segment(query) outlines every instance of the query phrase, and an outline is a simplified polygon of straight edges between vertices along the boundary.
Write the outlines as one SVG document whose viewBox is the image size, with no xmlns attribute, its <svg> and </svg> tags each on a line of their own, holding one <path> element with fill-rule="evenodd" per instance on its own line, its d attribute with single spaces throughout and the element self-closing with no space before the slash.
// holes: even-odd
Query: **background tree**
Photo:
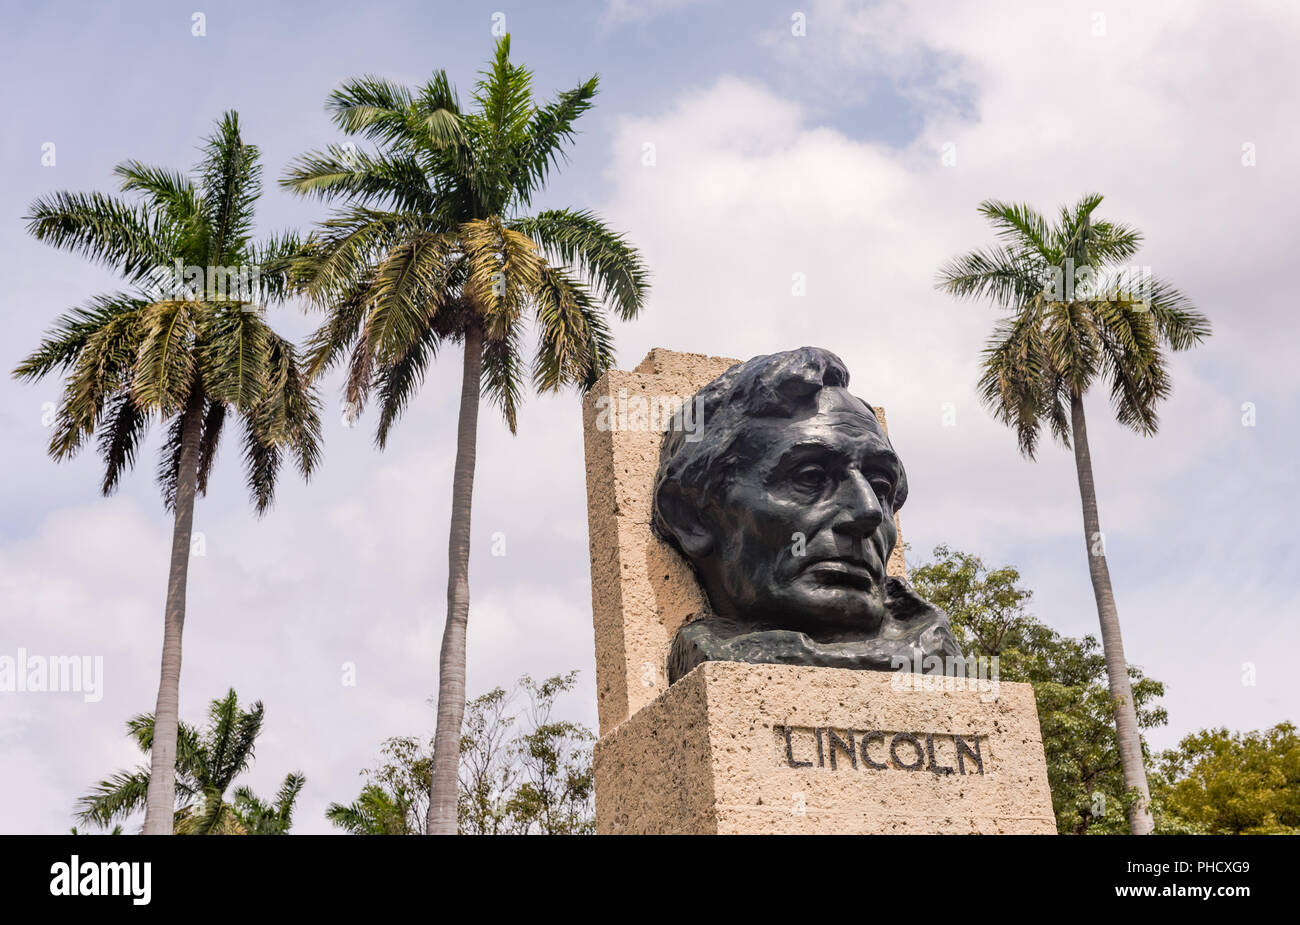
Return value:
<svg viewBox="0 0 1300 925">
<path fill-rule="evenodd" d="M 583 725 L 553 718 L 554 700 L 559 694 L 574 689 L 577 671 L 536 682 L 526 674 L 511 694 L 499 687 L 470 703 L 461 748 L 460 795 L 460 831 L 471 834 L 594 834 L 594 784 L 591 765 L 594 734 Z M 506 712 L 521 694 L 528 702 L 519 718 Z M 519 728 L 518 734 L 510 738 L 509 731 Z"/>
<path fill-rule="evenodd" d="M 254 206 L 261 192 L 257 148 L 242 141 L 236 112 L 227 112 L 207 142 L 195 177 L 129 160 L 116 167 L 123 191 L 139 194 L 136 204 L 104 194 L 57 193 L 34 202 L 27 216 L 29 232 L 54 246 L 78 252 L 118 271 L 132 288 L 127 292 L 101 296 L 63 316 L 43 342 L 13 373 L 20 379 L 36 380 L 55 370 L 67 376 L 49 452 L 58 461 L 74 456 L 93 434 L 105 464 L 102 492 L 109 496 L 135 460 L 137 448 L 155 418 L 168 426 L 157 469 L 166 508 L 173 513 L 173 532 L 157 703 L 157 735 L 152 752 L 145 834 L 169 834 L 173 831 L 182 637 L 195 495 L 205 493 L 227 417 L 237 417 L 243 429 L 243 452 L 248 487 L 259 515 L 270 506 L 283 454 L 292 451 L 305 478 L 317 459 L 320 427 L 315 396 L 300 371 L 293 346 L 268 327 L 260 302 L 284 296 L 288 259 L 300 246 L 291 233 L 257 244 L 251 240 Z"/>
<path fill-rule="evenodd" d="M 918 592 L 948 613 L 958 642 L 968 654 L 998 658 L 999 679 L 1033 684 L 1058 832 L 1078 834 L 1127 832 L 1127 813 L 1133 796 L 1125 785 L 1114 722 L 1114 702 L 1107 689 L 1105 660 L 1094 637 L 1068 638 L 1037 620 L 1028 610 L 1033 592 L 1021 586 L 1018 570 L 1008 567 L 989 569 L 979 557 L 941 545 L 934 549 L 934 558 L 911 571 L 909 578 Z M 1140 730 L 1163 725 L 1168 720 L 1158 701 L 1164 686 L 1130 665 L 1128 673 Z"/>
<path fill-rule="evenodd" d="M 289 835 L 292 824 L 292 817 L 297 799 L 306 783 L 306 777 L 296 772 L 287 775 L 273 802 L 267 802 L 258 797 L 249 786 L 241 786 L 234 791 L 233 813 L 241 829 L 248 835 Z"/>
<path fill-rule="evenodd" d="M 512 690 L 496 688 L 468 702 L 461 741 L 458 796 L 459 831 L 466 834 L 586 834 L 594 831 L 593 779 L 591 769 L 591 748 L 596 736 L 583 725 L 552 718 L 556 697 L 574 688 L 577 671 L 536 682 L 525 675 Z M 426 825 L 428 784 L 433 765 L 433 742 L 425 746 L 409 736 L 386 740 L 382 749 L 384 762 L 363 772 L 367 782 L 358 799 L 350 805 L 330 804 L 326 814 L 332 823 L 351 834 L 424 834 Z"/>
<path fill-rule="evenodd" d="M 474 110 L 464 110 L 444 70 L 416 92 L 372 76 L 349 80 L 331 95 L 327 106 L 338 128 L 376 144 L 371 152 L 337 145 L 299 158 L 281 181 L 289 190 L 345 204 L 324 225 L 299 269 L 301 288 L 330 314 L 311 344 L 310 374 L 316 377 L 350 352 L 344 395 L 350 412 L 359 413 L 371 391 L 380 399 L 377 445 L 384 447 L 391 426 L 416 391 L 429 362 L 448 341 L 463 344 L 463 365 L 452 495 L 446 620 L 439 664 L 437 724 L 427 832 L 453 835 L 457 829 L 458 747 L 465 707 L 465 639 L 469 602 L 468 565 L 478 411 L 482 391 L 497 404 L 512 433 L 526 377 L 541 391 L 589 387 L 612 363 L 612 337 L 603 311 L 608 307 L 626 321 L 640 312 L 647 292 L 646 274 L 637 251 L 590 212 L 554 209 L 524 214 L 573 135 L 574 122 L 591 106 L 598 85 L 595 76 L 543 106 L 534 103 L 529 69 L 509 62 L 510 38 L 505 36 L 473 93 Z M 531 314 L 539 338 L 530 371 L 522 350 L 523 324 Z"/>
<path fill-rule="evenodd" d="M 1183 738 L 1176 748 L 1161 753 L 1157 772 L 1153 776 L 1153 798 L 1161 830 L 1214 834 L 1300 834 L 1300 740 L 1295 725 L 1285 721 L 1265 731 L 1234 733 L 1222 728 L 1203 730 Z"/>
<path fill-rule="evenodd" d="M 1135 698 L 1130 683 L 1100 525 L 1083 402 L 1087 390 L 1099 379 L 1107 383 L 1116 420 L 1146 437 L 1157 433 L 1157 405 L 1172 392 L 1163 349 L 1186 350 L 1210 335 L 1210 323 L 1179 291 L 1155 276 L 1136 278 L 1123 264 L 1139 250 L 1141 232 L 1123 225 L 1092 219 L 1103 197 L 1092 193 L 1061 212 L 1053 226 L 1028 205 L 985 200 L 978 208 L 996 229 L 1002 246 L 970 252 L 950 262 L 939 272 L 938 287 L 960 298 L 987 298 L 1009 314 L 998 323 L 983 353 L 980 396 L 999 420 L 1015 429 L 1021 453 L 1033 459 L 1044 423 L 1064 447 L 1073 445 L 1091 579 L 1097 606 L 1126 786 L 1136 795 L 1129 803 L 1131 832 L 1149 835 L 1153 827 Z"/>
<path fill-rule="evenodd" d="M 326 819 L 349 834 L 360 835 L 404 835 L 423 834 L 425 818 L 413 811 L 405 793 L 391 792 L 378 784 L 369 784 L 364 786 L 359 799 L 348 805 L 332 803 L 326 809 Z"/>
<path fill-rule="evenodd" d="M 176 766 L 176 803 L 174 810 L 175 833 L 202 835 L 239 834 L 288 834 L 295 802 L 306 780 L 298 771 L 287 775 L 273 804 L 259 799 L 248 786 L 236 789 L 233 804 L 224 798 L 235 778 L 248 769 L 254 758 L 255 742 L 262 729 L 265 711 L 260 701 L 242 710 L 233 688 L 224 697 L 211 701 L 207 724 L 201 731 L 183 722 L 178 724 L 178 750 Z M 146 806 L 150 773 L 142 766 L 132 771 L 121 771 L 95 785 L 90 793 L 78 800 L 77 821 L 105 828 L 116 821 L 122 822 Z M 155 717 L 144 713 L 127 721 L 128 733 L 147 756 L 155 745 Z"/>
<path fill-rule="evenodd" d="M 358 800 L 348 807 L 331 803 L 326 816 L 337 825 L 356 834 L 427 834 L 427 811 L 433 762 L 431 747 L 427 748 L 416 737 L 393 737 L 383 743 L 380 750 L 382 761 L 376 767 L 362 771 L 367 783 Z"/>
<path fill-rule="evenodd" d="M 504 688 L 498 687 L 468 702 L 463 725 L 458 774 L 458 813 L 459 831 L 468 834 L 497 835 L 509 831 L 511 813 L 508 799 L 522 771 L 514 761 L 511 747 L 518 718 L 510 712 L 515 697 Z"/>
</svg>

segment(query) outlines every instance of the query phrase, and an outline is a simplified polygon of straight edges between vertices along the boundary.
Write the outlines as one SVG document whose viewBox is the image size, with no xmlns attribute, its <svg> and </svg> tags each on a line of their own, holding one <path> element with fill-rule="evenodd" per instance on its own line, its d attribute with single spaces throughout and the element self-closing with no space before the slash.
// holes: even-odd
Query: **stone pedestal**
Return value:
<svg viewBox="0 0 1300 925">
<path fill-rule="evenodd" d="M 944 680 L 911 675 L 792 666 L 704 663 L 598 741 L 595 754 L 597 829 L 600 834 L 1056 834 L 1033 692 L 1028 684 L 1002 683 L 995 690 L 899 689 L 904 687 L 943 686 Z"/>
</svg>

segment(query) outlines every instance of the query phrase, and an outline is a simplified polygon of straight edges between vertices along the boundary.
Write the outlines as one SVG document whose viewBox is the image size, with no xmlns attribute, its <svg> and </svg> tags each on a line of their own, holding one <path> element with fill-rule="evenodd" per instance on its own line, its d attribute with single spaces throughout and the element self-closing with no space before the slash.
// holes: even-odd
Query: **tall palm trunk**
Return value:
<svg viewBox="0 0 1300 925">
<path fill-rule="evenodd" d="M 446 618 L 440 658 L 437 715 L 430 797 L 426 828 L 427 834 L 456 834 L 458 830 L 457 810 L 459 750 L 466 696 L 466 630 L 469 606 L 469 562 L 471 512 L 482 363 L 482 330 L 476 325 L 471 325 L 465 336 L 462 387 L 457 436 L 457 448 L 453 480 Z"/>
<path fill-rule="evenodd" d="M 186 593 L 201 433 L 203 398 L 201 390 L 195 387 L 188 400 L 185 410 L 174 510 L 174 524 L 159 685 L 156 703 L 150 774 L 143 834 L 173 835 L 175 793 L 175 772 L 178 731 L 179 678 L 182 658 L 182 635 L 186 605 Z"/>
<path fill-rule="evenodd" d="M 1102 642 L 1111 696 L 1114 703 L 1118 745 L 1126 790 L 1138 792 L 1139 799 L 1131 808 L 1128 815 L 1131 833 L 1137 835 L 1151 834 L 1154 828 L 1147 779 L 1144 767 L 1135 706 L 1132 695 L 1116 606 L 1102 540 L 1082 397 L 1072 393 L 1071 402 L 1073 444 L 1083 515 L 1091 578 L 1099 616 Z"/>
</svg>

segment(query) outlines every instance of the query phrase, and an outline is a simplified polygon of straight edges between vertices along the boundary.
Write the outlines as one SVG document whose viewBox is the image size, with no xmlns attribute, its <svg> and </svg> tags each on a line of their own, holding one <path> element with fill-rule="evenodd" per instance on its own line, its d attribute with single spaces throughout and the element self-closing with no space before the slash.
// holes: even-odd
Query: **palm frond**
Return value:
<svg viewBox="0 0 1300 925">
<path fill-rule="evenodd" d="M 1100 353 L 1096 324 L 1088 303 L 1076 301 L 1048 302 L 1044 320 L 1047 352 L 1052 370 L 1061 375 L 1076 393 L 1083 394 L 1099 369 Z"/>
<path fill-rule="evenodd" d="M 439 235 L 420 235 L 411 238 L 391 250 L 377 265 L 370 291 L 370 309 L 365 321 L 364 338 L 376 361 L 381 364 L 386 364 L 405 354 L 429 326 L 447 290 L 447 284 L 454 260 L 455 239 Z"/>
<path fill-rule="evenodd" d="M 376 377 L 380 414 L 376 434 L 376 445 L 381 449 L 385 448 L 391 428 L 422 383 L 428 363 L 435 357 L 441 338 L 436 326 L 428 325 L 415 343 L 409 346 L 406 352 L 377 372 Z"/>
<path fill-rule="evenodd" d="M 322 434 L 319 396 L 300 364 L 293 344 L 273 332 L 268 332 L 269 345 L 265 391 L 260 405 L 253 414 L 259 438 L 286 447 L 294 454 L 300 474 L 308 480 L 319 462 Z"/>
<path fill-rule="evenodd" d="M 105 474 L 101 487 L 102 495 L 111 495 L 118 487 L 122 475 L 133 466 L 137 449 L 149 426 L 149 415 L 138 408 L 129 392 L 124 390 L 115 397 L 100 429 L 99 442 L 99 452 L 105 463 Z"/>
<path fill-rule="evenodd" d="M 114 269 L 134 283 L 148 279 L 156 268 L 170 266 L 173 258 L 172 231 L 158 214 L 151 215 L 145 208 L 131 206 L 114 197 L 96 193 L 57 192 L 34 201 L 25 217 L 28 230 L 34 237 L 55 247 L 79 253 L 88 259 Z"/>
<path fill-rule="evenodd" d="M 462 227 L 461 234 L 468 276 L 464 286 L 465 296 L 482 317 L 487 340 L 504 339 L 507 332 L 515 328 L 539 284 L 542 263 L 535 244 L 530 238 L 505 226 L 498 217 L 468 222 Z"/>
<path fill-rule="evenodd" d="M 1012 249 L 1032 253 L 1044 262 L 1055 263 L 1058 258 L 1052 247 L 1051 231 L 1042 215 L 1026 204 L 1010 203 L 997 200 L 986 200 L 979 205 L 979 211 L 994 225 L 997 235 Z"/>
<path fill-rule="evenodd" d="M 458 95 L 445 70 L 438 70 L 424 86 L 412 110 L 427 134 L 427 146 L 434 150 L 463 149 L 467 141 Z"/>
<path fill-rule="evenodd" d="M 140 322 L 144 335 L 137 352 L 131 387 L 134 398 L 141 407 L 167 415 L 175 413 L 184 406 L 194 382 L 196 364 L 192 348 L 197 328 L 194 312 L 197 303 L 179 301 L 167 301 L 151 304 L 142 310 Z"/>
<path fill-rule="evenodd" d="M 268 438 L 261 430 L 253 415 L 245 415 L 241 420 L 243 427 L 243 461 L 245 473 L 245 482 L 256 512 L 260 515 L 268 511 L 274 498 L 274 492 L 279 470 L 283 459 L 282 444 Z"/>
<path fill-rule="evenodd" d="M 369 304 L 370 279 L 365 279 L 354 287 L 334 304 L 325 322 L 309 337 L 305 346 L 305 371 L 309 381 L 314 381 L 330 369 L 359 338 Z"/>
<path fill-rule="evenodd" d="M 205 263 L 209 267 L 220 266 L 242 254 L 251 232 L 254 205 L 260 194 L 260 168 L 258 147 L 242 142 L 238 114 L 232 110 L 224 114 L 215 133 L 208 138 L 204 148 L 204 157 L 199 167 L 200 187 L 206 225 L 210 230 L 209 245 Z"/>
<path fill-rule="evenodd" d="M 178 226 L 191 227 L 202 219 L 202 206 L 198 192 L 192 181 L 182 173 L 171 169 L 143 164 L 137 160 L 127 160 L 116 167 L 114 173 L 122 179 L 121 188 L 123 192 L 142 192 L 151 207 L 166 216 L 168 220 Z"/>
<path fill-rule="evenodd" d="M 200 440 L 196 490 L 200 495 L 206 495 L 210 476 L 216 457 L 227 411 L 227 405 L 219 401 L 209 401 L 204 415 L 202 432 Z"/>
<path fill-rule="evenodd" d="M 435 199 L 420 163 L 413 155 L 400 152 L 376 154 L 332 144 L 322 152 L 309 152 L 294 160 L 279 181 L 282 186 L 302 195 L 321 199 L 350 198 L 373 208 L 399 210 L 407 212 L 430 212 L 436 208 Z"/>
<path fill-rule="evenodd" d="M 549 170 L 559 165 L 565 156 L 563 146 L 573 139 L 575 121 L 592 107 L 598 86 L 598 77 L 594 75 L 574 89 L 561 93 L 555 101 L 538 108 L 533 113 L 525 133 L 526 141 L 519 154 L 510 182 L 523 206 L 529 204 L 533 193 L 545 184 Z"/>
<path fill-rule="evenodd" d="M 398 835 L 411 834 L 406 820 L 407 806 L 400 796 L 396 798 L 377 784 L 368 784 L 363 789 L 358 800 L 347 806 L 333 802 L 327 807 L 326 818 L 335 826 L 355 835 Z"/>
<path fill-rule="evenodd" d="M 983 352 L 982 375 L 977 389 L 982 401 L 995 417 L 1015 430 L 1020 451 L 1028 458 L 1035 458 L 1046 394 L 1051 388 L 1055 378 L 1041 328 L 1039 312 L 1027 311 L 1019 315 L 999 321 Z"/>
<path fill-rule="evenodd" d="M 1092 224 L 1088 250 L 1089 261 L 1093 266 L 1102 267 L 1117 265 L 1133 257 L 1140 248 L 1143 237 L 1140 231 L 1130 226 L 1108 222 L 1100 221 Z"/>
<path fill-rule="evenodd" d="M 204 784 L 223 792 L 234 777 L 246 770 L 254 755 L 255 740 L 260 732 L 264 716 L 264 707 L 260 701 L 254 703 L 247 709 L 240 709 L 236 692 L 232 687 L 225 696 L 211 702 L 209 712 L 209 730 L 203 741 L 207 772 Z"/>
<path fill-rule="evenodd" d="M 447 231 L 436 214 L 381 211 L 363 207 L 351 207 L 330 217 L 304 247 L 301 255 L 294 263 L 294 277 L 303 291 L 319 304 L 332 305 L 360 286 L 372 286 L 375 266 L 386 254 L 415 236 Z"/>
<path fill-rule="evenodd" d="M 511 36 L 507 34 L 498 39 L 491 64 L 482 72 L 473 92 L 473 96 L 489 126 L 493 140 L 506 143 L 523 135 L 532 112 L 531 99 L 532 72 L 526 67 L 510 63 Z"/>
<path fill-rule="evenodd" d="M 412 104 L 411 95 L 405 87 L 372 75 L 347 80 L 328 97 L 326 108 L 336 125 L 348 135 L 356 134 L 376 140 L 390 143 L 406 138 L 409 126 L 407 114 Z"/>
<path fill-rule="evenodd" d="M 281 301 L 289 295 L 293 288 L 295 273 L 308 245 L 296 232 L 288 231 L 268 236 L 264 241 L 252 244 L 249 249 L 250 273 L 255 268 L 257 276 L 256 302 L 260 304 Z"/>
<path fill-rule="evenodd" d="M 512 435 L 517 431 L 517 412 L 521 402 L 524 373 L 521 357 L 521 343 L 522 337 L 519 325 L 512 325 L 500 336 L 484 339 L 482 362 L 482 387 L 484 396 L 499 409 Z"/>
<path fill-rule="evenodd" d="M 1059 224 L 1054 230 L 1054 249 L 1064 258 L 1071 258 L 1077 267 L 1090 264 L 1088 251 L 1093 212 L 1103 200 L 1101 194 L 1085 194 L 1073 207 L 1061 206 Z"/>
<path fill-rule="evenodd" d="M 1212 334 L 1212 327 L 1207 317 L 1197 309 L 1184 294 L 1160 277 L 1151 277 L 1142 299 L 1154 322 L 1161 339 L 1176 351 L 1186 350 L 1201 343 Z"/>
<path fill-rule="evenodd" d="M 305 776 L 300 772 L 292 772 L 287 775 L 276 795 L 275 814 L 279 829 L 283 834 L 287 834 L 292 822 L 292 817 L 296 802 L 306 782 Z"/>
<path fill-rule="evenodd" d="M 590 386 L 612 363 L 612 338 L 603 314 L 583 286 L 558 267 L 543 266 L 540 284 L 534 294 L 539 332 L 539 340 L 533 368 L 533 380 L 538 392 L 555 391 L 565 385 Z"/>
<path fill-rule="evenodd" d="M 174 414 L 170 418 L 162 445 L 159 450 L 158 462 L 155 475 L 160 489 L 165 511 L 173 513 L 180 483 L 183 435 L 185 421 L 184 414 Z"/>
<path fill-rule="evenodd" d="M 74 309 L 58 318 L 53 327 L 35 351 L 14 369 L 13 375 L 21 380 L 36 381 L 55 369 L 67 370 L 75 361 L 91 337 L 121 315 L 137 311 L 146 304 L 143 300 L 123 294 L 97 296 L 85 307 Z"/>
<path fill-rule="evenodd" d="M 1107 323 L 1098 327 L 1102 372 L 1109 381 L 1111 405 L 1118 422 L 1145 436 L 1155 435 L 1158 430 L 1157 405 L 1173 391 L 1157 344 L 1153 320 L 1145 312 L 1138 312 L 1124 304 L 1104 303 L 1098 308 L 1105 312 Z"/>
<path fill-rule="evenodd" d="M 121 311 L 111 316 L 96 330 L 87 337 L 76 354 L 76 360 L 66 380 L 62 399 L 56 413 L 55 427 L 48 452 L 56 459 L 64 459 L 75 454 L 101 421 L 106 403 L 119 391 L 131 385 L 140 346 L 144 338 L 146 309 Z"/>
<path fill-rule="evenodd" d="M 270 330 L 260 315 L 237 304 L 227 303 L 212 306 L 201 315 L 197 329 L 196 365 L 207 395 L 215 401 L 229 404 L 242 411 L 252 410 L 264 392 L 268 357 Z"/>
<path fill-rule="evenodd" d="M 1029 260 L 1024 254 L 1008 248 L 991 248 L 974 251 L 953 259 L 940 270 L 936 284 L 938 288 L 959 298 L 970 299 L 988 298 L 1002 308 L 1014 308 L 1042 293 L 1050 281 L 1047 277 L 1049 267 L 1044 263 Z"/>
<path fill-rule="evenodd" d="M 591 281 L 600 299 L 611 303 L 622 320 L 633 320 L 644 306 L 649 291 L 648 272 L 638 252 L 628 242 L 625 235 L 614 232 L 592 212 L 559 209 L 543 211 L 531 217 L 517 219 L 509 223 L 510 228 L 533 239 L 551 262 L 572 267 L 580 276 Z"/>
<path fill-rule="evenodd" d="M 107 779 L 96 783 L 88 794 L 78 799 L 75 817 L 80 823 L 106 828 L 116 821 L 124 820 L 145 807 L 150 773 L 148 768 L 143 767 L 130 771 L 119 771 Z"/>
</svg>

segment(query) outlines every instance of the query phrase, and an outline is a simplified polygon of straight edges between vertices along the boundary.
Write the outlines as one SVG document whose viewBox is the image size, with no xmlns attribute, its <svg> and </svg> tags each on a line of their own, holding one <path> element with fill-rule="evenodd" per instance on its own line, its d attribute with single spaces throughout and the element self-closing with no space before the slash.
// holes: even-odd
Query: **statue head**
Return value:
<svg viewBox="0 0 1300 925">
<path fill-rule="evenodd" d="M 672 420 L 662 446 L 654 490 L 654 530 L 689 559 L 716 616 L 754 630 L 795 630 L 820 643 L 867 639 L 879 634 L 890 610 L 885 568 L 898 536 L 893 516 L 908 496 L 906 474 L 871 406 L 848 392 L 849 375 L 841 360 L 825 349 L 806 347 L 739 363 L 699 391 L 694 402 L 694 420 L 684 422 L 681 412 Z"/>
</svg>

